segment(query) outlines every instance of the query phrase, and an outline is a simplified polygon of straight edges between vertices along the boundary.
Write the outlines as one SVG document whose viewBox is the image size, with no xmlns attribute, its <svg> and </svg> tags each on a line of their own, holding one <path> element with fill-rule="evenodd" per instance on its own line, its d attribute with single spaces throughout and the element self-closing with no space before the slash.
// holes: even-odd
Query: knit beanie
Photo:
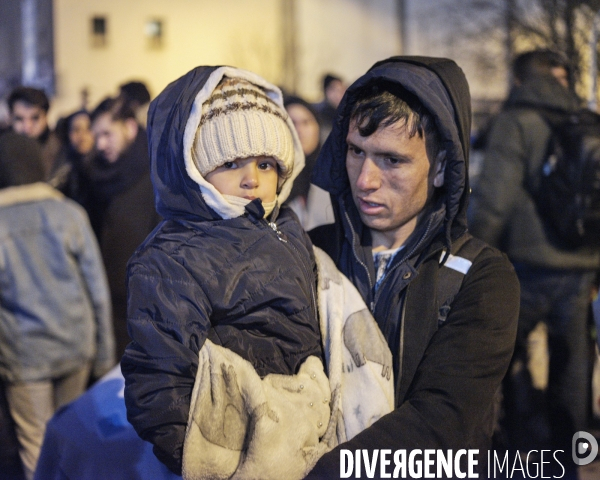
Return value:
<svg viewBox="0 0 600 480">
<path fill-rule="evenodd" d="M 284 179 L 290 175 L 294 162 L 294 145 L 291 132 L 286 122 L 287 114 L 259 87 L 243 79 L 224 77 L 208 98 L 203 104 L 201 116 L 192 151 L 192 159 L 203 176 L 226 163 L 237 159 L 260 156 L 274 157 L 279 165 L 280 186 Z"/>
</svg>

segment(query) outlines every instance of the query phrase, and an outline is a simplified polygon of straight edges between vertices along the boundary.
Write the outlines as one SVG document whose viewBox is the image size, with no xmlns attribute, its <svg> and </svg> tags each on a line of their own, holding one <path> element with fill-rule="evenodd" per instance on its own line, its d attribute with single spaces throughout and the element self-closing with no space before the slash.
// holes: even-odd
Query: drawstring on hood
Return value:
<svg viewBox="0 0 600 480">
<path fill-rule="evenodd" d="M 211 96 L 223 78 L 238 79 L 248 82 L 262 91 L 265 97 L 261 102 L 281 115 L 281 125 L 286 125 L 291 134 L 292 143 L 288 148 L 285 142 L 272 143 L 272 156 L 281 164 L 290 165 L 281 169 L 285 173 L 280 183 L 276 204 L 282 204 L 289 195 L 293 182 L 304 166 L 304 155 L 293 124 L 284 109 L 281 90 L 254 73 L 232 67 L 223 66 L 219 67 L 197 67 L 166 87 L 150 106 L 148 118 L 148 131 L 154 190 L 157 211 L 166 219 L 211 220 L 236 218 L 246 213 L 246 201 L 242 199 L 230 200 L 205 179 L 199 167 L 199 160 L 193 153 L 198 137 L 198 129 L 204 127 L 202 113 L 203 105 Z M 254 157 L 253 145 L 245 145 L 243 151 Z M 274 211 L 275 204 L 262 204 L 265 212 Z M 238 139 L 220 138 L 219 142 L 224 145 Z M 264 119 L 250 121 L 253 126 L 262 126 Z M 204 149 L 202 153 L 218 151 L 211 146 Z M 234 159 L 225 158 L 221 164 Z M 232 148 L 226 147 L 227 152 L 231 154 Z M 283 132 L 277 125 L 277 132 Z"/>
</svg>

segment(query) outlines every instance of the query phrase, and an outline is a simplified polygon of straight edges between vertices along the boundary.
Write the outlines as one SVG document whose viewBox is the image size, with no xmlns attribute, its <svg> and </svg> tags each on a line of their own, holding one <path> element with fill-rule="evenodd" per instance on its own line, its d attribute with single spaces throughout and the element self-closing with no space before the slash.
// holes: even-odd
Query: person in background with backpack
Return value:
<svg viewBox="0 0 600 480">
<path fill-rule="evenodd" d="M 323 456 L 306 478 L 340 479 L 341 449 L 374 454 L 375 449 L 418 453 L 418 449 L 454 450 L 479 449 L 478 461 L 484 477 L 487 453 L 492 441 L 494 397 L 512 357 L 518 317 L 519 287 L 513 268 L 506 256 L 467 233 L 466 212 L 469 194 L 468 173 L 469 138 L 471 117 L 469 88 L 463 72 L 452 60 L 422 57 L 394 57 L 377 63 L 345 92 L 331 131 L 314 168 L 312 182 L 329 193 L 336 222 L 309 231 L 313 243 L 327 251 L 340 270 L 353 282 L 372 312 L 392 352 L 396 383 L 395 409 L 349 441 Z"/>
<path fill-rule="evenodd" d="M 486 146 L 481 172 L 469 209 L 469 224 L 473 235 L 506 252 L 514 265 L 521 284 L 521 297 L 518 336 L 510 373 L 505 380 L 504 389 L 506 434 L 509 447 L 525 451 L 542 447 L 564 450 L 570 459 L 573 433 L 586 428 L 589 393 L 589 336 L 587 325 L 591 289 L 600 264 L 600 249 L 598 244 L 573 243 L 562 237 L 553 225 L 569 219 L 570 213 L 554 213 L 555 219 L 549 218 L 543 204 L 535 199 L 543 192 L 551 200 L 559 195 L 544 184 L 543 172 L 548 172 L 550 154 L 554 154 L 558 139 L 545 115 L 550 112 L 554 115 L 575 115 L 580 109 L 580 101 L 570 89 L 568 61 L 560 54 L 546 50 L 536 50 L 521 54 L 515 60 L 513 66 L 514 84 L 502 110 L 494 121 Z M 541 404 L 533 401 L 543 393 L 532 388 L 528 368 L 528 335 L 540 321 L 547 325 L 550 361 L 548 386 Z M 571 465 L 573 472 L 567 471 L 565 478 L 574 478 L 575 465 Z"/>
</svg>

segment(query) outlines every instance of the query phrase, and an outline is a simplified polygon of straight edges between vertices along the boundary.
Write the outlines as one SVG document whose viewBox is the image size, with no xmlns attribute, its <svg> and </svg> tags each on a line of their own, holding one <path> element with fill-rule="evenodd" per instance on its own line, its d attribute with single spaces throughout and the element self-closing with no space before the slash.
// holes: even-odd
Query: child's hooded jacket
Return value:
<svg viewBox="0 0 600 480">
<path fill-rule="evenodd" d="M 169 85 L 150 105 L 148 127 L 152 174 L 158 213 L 165 219 L 133 256 L 128 267 L 128 329 L 133 340 L 122 359 L 122 370 L 126 380 L 125 397 L 129 420 L 141 437 L 154 444 L 155 454 L 175 472 L 181 472 L 181 457 L 190 400 L 198 363 L 198 353 L 206 339 L 228 348 L 251 362 L 261 377 L 270 373 L 294 374 L 309 355 L 322 356 L 316 312 L 315 283 L 315 263 L 310 242 L 290 209 L 275 209 L 267 222 L 260 201 L 256 200 L 246 206 L 243 215 L 228 203 L 219 192 L 200 175 L 191 158 L 191 147 L 200 117 L 200 107 L 224 75 L 244 78 L 263 88 L 278 105 L 283 105 L 280 91 L 254 74 L 229 67 L 198 67 Z M 289 118 L 296 153 L 293 173 L 280 189 L 279 204 L 283 203 L 304 163 L 301 147 Z"/>
</svg>

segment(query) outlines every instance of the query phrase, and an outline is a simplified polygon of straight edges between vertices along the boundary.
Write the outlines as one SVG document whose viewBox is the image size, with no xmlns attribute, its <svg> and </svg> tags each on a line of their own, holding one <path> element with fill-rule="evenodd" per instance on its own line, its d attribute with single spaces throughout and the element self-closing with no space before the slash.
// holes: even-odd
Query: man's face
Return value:
<svg viewBox="0 0 600 480">
<path fill-rule="evenodd" d="M 443 151 L 433 165 L 427 156 L 425 139 L 416 134 L 410 138 L 403 120 L 384 128 L 380 128 L 367 138 L 361 136 L 354 122 L 351 122 L 347 138 L 348 149 L 346 159 L 346 167 L 351 187 L 354 202 L 359 212 L 362 222 L 372 231 L 373 247 L 395 248 L 401 246 L 415 229 L 418 217 L 432 197 L 434 188 L 443 185 Z"/>
<path fill-rule="evenodd" d="M 113 163 L 117 161 L 121 155 L 132 143 L 137 133 L 137 128 L 135 128 L 135 121 L 131 120 L 113 120 L 110 113 L 104 113 L 97 117 L 92 124 L 92 130 L 95 140 L 96 148 L 109 163 Z"/>
<path fill-rule="evenodd" d="M 568 89 L 569 87 L 569 81 L 568 74 L 567 70 L 563 67 L 553 67 L 550 71 L 551 73 L 554 77 L 564 88 Z"/>
<path fill-rule="evenodd" d="M 18 134 L 25 135 L 30 138 L 37 139 L 44 133 L 48 126 L 46 113 L 41 107 L 29 104 L 21 101 L 17 101 L 13 105 L 11 116 L 11 122 L 13 130 Z"/>
</svg>

